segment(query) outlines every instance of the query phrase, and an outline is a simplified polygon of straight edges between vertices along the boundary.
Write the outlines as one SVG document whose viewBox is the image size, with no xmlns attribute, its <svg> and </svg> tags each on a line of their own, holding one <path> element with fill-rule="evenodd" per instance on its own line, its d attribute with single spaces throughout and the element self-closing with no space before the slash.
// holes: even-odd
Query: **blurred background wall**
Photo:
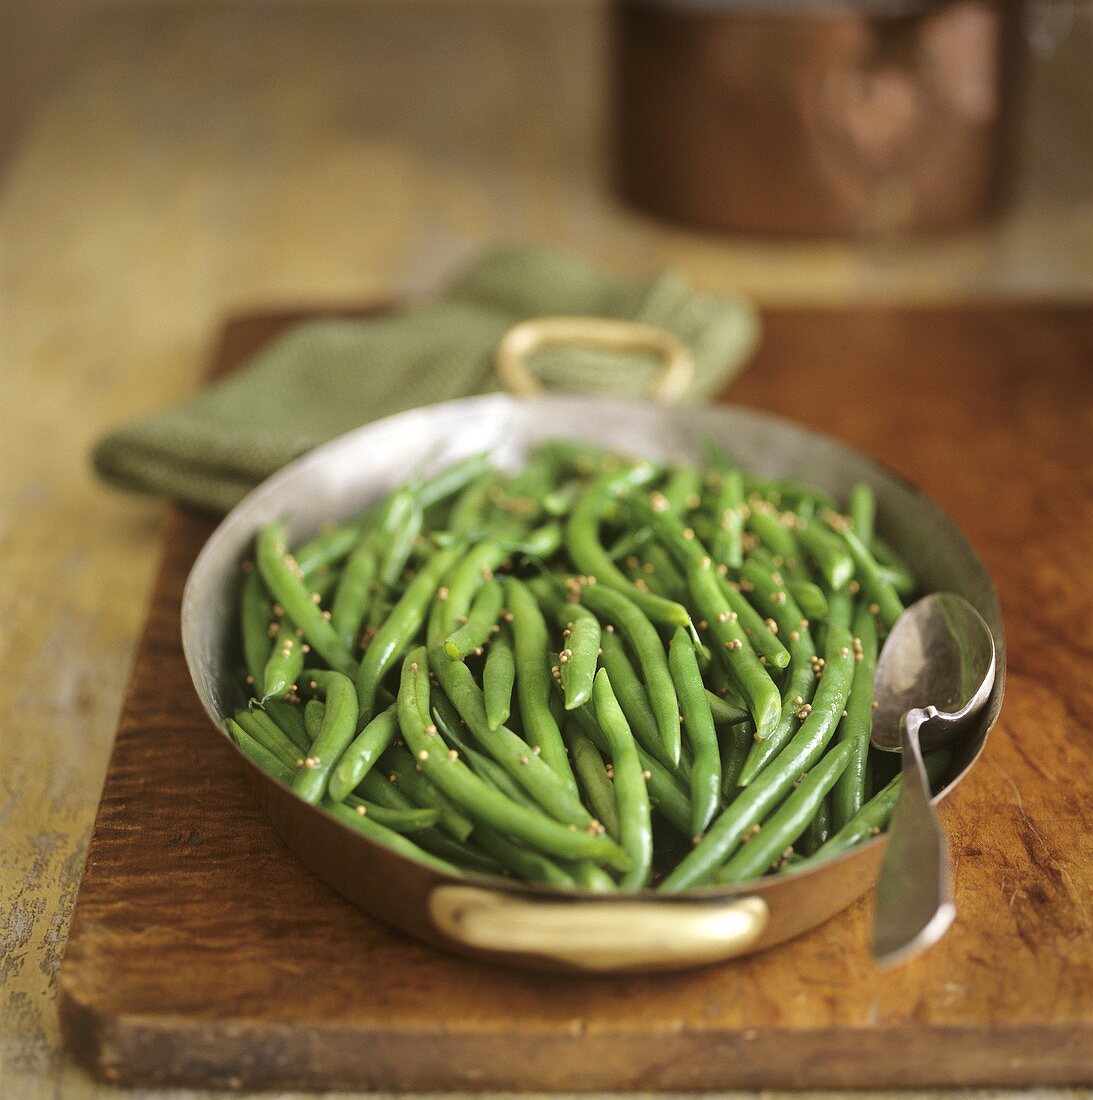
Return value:
<svg viewBox="0 0 1093 1100">
<path fill-rule="evenodd" d="M 0 168 L 39 107 L 78 58 L 81 45 L 103 14 L 118 15 L 118 9 L 164 7 L 200 9 L 265 6 L 275 18 L 279 10 L 330 7 L 366 7 L 371 0 L 150 0 L 0 0 Z M 1029 62 L 1028 118 L 1030 114 L 1051 122 L 1046 131 L 1051 140 L 1071 138 L 1077 145 L 1093 146 L 1093 134 L 1089 130 L 1093 101 L 1093 0 L 1028 0 L 1024 16 L 1024 36 Z M 1036 144 L 1044 138 L 1044 128 L 1025 126 L 1023 142 Z M 540 3 L 544 0 L 496 0 L 500 3 Z M 602 0 L 587 0 L 590 7 L 602 6 Z M 1073 146 L 1067 141 L 1066 155 L 1073 155 Z"/>
<path fill-rule="evenodd" d="M 103 6 L 107 0 L 0 0 L 0 165 L 8 157 L 22 127 L 28 123 L 36 107 L 48 93 L 70 62 L 85 27 L 85 18 L 92 9 Z"/>
</svg>

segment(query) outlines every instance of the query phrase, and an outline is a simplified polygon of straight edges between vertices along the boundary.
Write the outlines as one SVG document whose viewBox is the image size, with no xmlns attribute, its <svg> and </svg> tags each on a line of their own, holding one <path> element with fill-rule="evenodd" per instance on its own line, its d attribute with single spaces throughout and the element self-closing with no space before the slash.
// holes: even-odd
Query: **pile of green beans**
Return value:
<svg viewBox="0 0 1093 1100">
<path fill-rule="evenodd" d="M 244 754 L 304 799 L 406 856 L 454 874 L 494 874 L 591 891 L 680 890 L 789 872 L 839 854 L 887 827 L 898 793 L 896 758 L 871 750 L 872 680 L 879 645 L 917 587 L 908 566 L 875 533 L 875 501 L 868 485 L 855 485 L 845 505 L 799 481 L 756 478 L 712 445 L 701 464 L 653 463 L 558 439 L 538 446 L 515 475 L 494 468 L 485 454 L 460 461 L 432 479 L 413 478 L 366 511 L 290 550 L 284 526 L 273 523 L 257 534 L 253 559 L 244 563 L 240 623 L 245 700 L 227 727 Z M 934 783 L 943 777 L 947 758 L 930 760 Z"/>
</svg>

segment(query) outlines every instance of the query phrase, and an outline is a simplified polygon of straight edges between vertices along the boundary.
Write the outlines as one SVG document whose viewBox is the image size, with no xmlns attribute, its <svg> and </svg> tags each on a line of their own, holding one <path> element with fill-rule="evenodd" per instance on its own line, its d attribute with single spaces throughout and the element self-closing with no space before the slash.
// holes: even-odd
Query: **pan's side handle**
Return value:
<svg viewBox="0 0 1093 1100">
<path fill-rule="evenodd" d="M 439 931 L 467 948 L 504 955 L 537 956 L 545 962 L 560 963 L 590 971 L 667 969 L 720 961 L 748 952 L 758 941 L 767 925 L 769 910 L 762 896 L 749 896 L 705 901 L 649 900 L 543 900 L 465 885 L 446 885 L 435 888 L 429 899 L 430 914 Z"/>
<path fill-rule="evenodd" d="M 644 352 L 656 355 L 661 364 L 648 392 L 650 399 L 668 403 L 677 402 L 685 395 L 694 375 L 694 361 L 690 350 L 677 338 L 665 330 L 652 325 L 614 318 L 557 316 L 536 318 L 520 323 L 508 331 L 497 346 L 494 359 L 496 372 L 507 389 L 520 396 L 530 396 L 543 392 L 544 387 L 527 366 L 527 361 L 535 352 L 547 347 L 580 347 L 618 352 Z"/>
</svg>

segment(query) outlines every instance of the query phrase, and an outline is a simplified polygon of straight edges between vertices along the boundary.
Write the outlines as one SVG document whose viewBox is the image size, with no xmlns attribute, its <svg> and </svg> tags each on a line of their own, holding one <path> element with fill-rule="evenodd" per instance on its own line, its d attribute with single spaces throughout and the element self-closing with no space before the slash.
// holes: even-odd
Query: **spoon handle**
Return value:
<svg viewBox="0 0 1093 1100">
<path fill-rule="evenodd" d="M 893 815 L 876 890 L 872 953 L 876 961 L 887 968 L 909 960 L 939 940 L 956 916 L 950 892 L 948 845 L 930 798 L 930 790 L 919 744 L 919 728 L 937 712 L 933 708 L 909 710 L 901 723 L 901 789 L 897 806 Z"/>
</svg>

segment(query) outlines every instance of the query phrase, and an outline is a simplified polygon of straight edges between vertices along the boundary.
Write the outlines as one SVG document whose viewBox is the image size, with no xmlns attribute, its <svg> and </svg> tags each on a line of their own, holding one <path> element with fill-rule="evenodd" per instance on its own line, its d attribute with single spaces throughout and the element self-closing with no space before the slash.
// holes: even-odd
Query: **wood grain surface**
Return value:
<svg viewBox="0 0 1093 1100">
<path fill-rule="evenodd" d="M 79 1059 L 107 1080 L 269 1087 L 421 1089 L 704 1089 L 734 1087 L 1077 1084 L 1093 1080 L 1090 789 L 1093 751 L 1082 719 L 1091 706 L 1091 466 L 1093 313 L 1079 309 L 977 307 L 941 310 L 769 311 L 762 353 L 725 396 L 821 428 L 889 463 L 930 492 L 964 527 L 998 582 L 1007 623 L 1009 686 L 1002 716 L 976 769 L 946 803 L 960 912 L 952 932 L 922 960 L 888 975 L 872 968 L 866 950 L 869 903 L 863 900 L 815 931 L 755 958 L 685 975 L 594 979 L 518 974 L 441 955 L 375 923 L 333 894 L 285 852 L 250 802 L 231 749 L 208 725 L 185 674 L 178 635 L 178 605 L 186 571 L 212 524 L 180 509 L 169 520 L 161 571 L 128 693 L 70 935 L 60 990 L 63 1031 Z M 217 362 L 223 368 L 243 358 L 286 321 L 283 315 L 244 318 L 229 327 Z"/>
</svg>

